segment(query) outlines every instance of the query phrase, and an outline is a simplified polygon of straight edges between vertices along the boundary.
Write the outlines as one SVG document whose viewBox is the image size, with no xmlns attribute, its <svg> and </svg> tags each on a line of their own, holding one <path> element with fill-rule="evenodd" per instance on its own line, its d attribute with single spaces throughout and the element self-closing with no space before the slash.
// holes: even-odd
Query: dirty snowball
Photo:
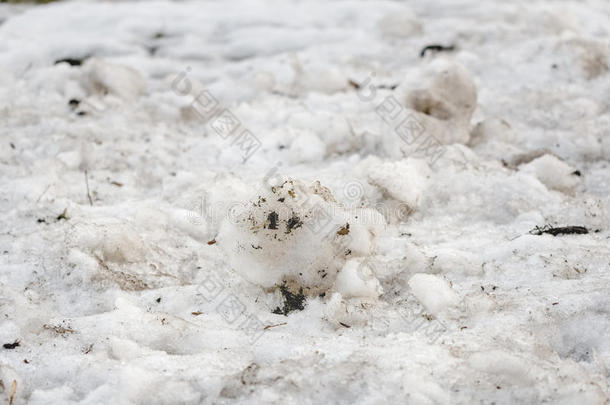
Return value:
<svg viewBox="0 0 610 405">
<path fill-rule="evenodd" d="M 370 209 L 348 210 L 338 204 L 329 189 L 316 182 L 310 184 L 297 180 L 287 180 L 278 185 L 269 187 L 254 200 L 248 202 L 238 215 L 229 215 L 222 225 L 216 241 L 226 251 L 227 257 L 235 271 L 251 282 L 265 288 L 269 288 L 286 283 L 294 292 L 302 289 L 306 295 L 317 295 L 327 291 L 333 286 L 338 273 L 348 259 L 368 255 L 374 250 L 375 230 L 384 221 L 379 213 Z"/>
</svg>

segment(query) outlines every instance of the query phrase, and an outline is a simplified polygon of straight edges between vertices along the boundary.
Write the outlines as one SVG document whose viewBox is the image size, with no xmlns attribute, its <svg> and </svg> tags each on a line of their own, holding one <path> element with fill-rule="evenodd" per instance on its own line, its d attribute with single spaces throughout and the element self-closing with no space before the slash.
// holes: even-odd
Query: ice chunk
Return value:
<svg viewBox="0 0 610 405">
<path fill-rule="evenodd" d="M 448 309 L 457 305 L 460 300 L 458 294 L 454 292 L 449 284 L 444 278 L 430 274 L 418 273 L 411 277 L 409 284 L 414 295 L 424 306 L 429 311 L 435 316 Z"/>
<path fill-rule="evenodd" d="M 520 167 L 520 171 L 530 174 L 534 176 L 550 189 L 560 191 L 569 194 L 573 192 L 580 181 L 575 169 L 553 155 L 546 154 Z"/>
<path fill-rule="evenodd" d="M 352 259 L 347 261 L 339 273 L 336 280 L 334 289 L 340 293 L 346 298 L 368 298 L 375 299 L 383 292 L 379 282 L 376 278 L 372 268 L 367 265 L 367 260 L 357 259 Z"/>
<path fill-rule="evenodd" d="M 403 203 L 407 204 L 411 210 L 418 207 L 422 193 L 425 188 L 427 182 L 426 177 L 430 170 L 425 162 L 417 159 L 406 159 L 395 162 L 386 162 L 371 166 L 368 173 L 369 178 L 372 184 L 377 185 L 384 193 Z"/>
</svg>

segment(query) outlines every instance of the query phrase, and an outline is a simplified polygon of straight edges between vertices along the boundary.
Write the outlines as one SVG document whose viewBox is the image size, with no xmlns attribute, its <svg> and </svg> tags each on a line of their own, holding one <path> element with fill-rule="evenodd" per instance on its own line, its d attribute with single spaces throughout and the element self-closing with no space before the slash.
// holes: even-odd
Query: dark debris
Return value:
<svg viewBox="0 0 610 405">
<path fill-rule="evenodd" d="M 537 226 L 532 230 L 529 233 L 535 235 L 550 234 L 554 236 L 565 234 L 588 234 L 589 232 L 587 228 L 583 226 L 573 226 L 557 227 L 553 227 L 546 225 L 542 227 Z"/>
<path fill-rule="evenodd" d="M 11 343 L 7 343 L 3 344 L 3 348 L 5 349 L 9 349 L 10 350 L 15 349 L 15 348 L 20 346 L 20 344 L 19 340 L 14 341 L 16 342 Z"/>
<path fill-rule="evenodd" d="M 278 229 L 278 223 L 279 215 L 275 212 L 271 212 L 268 216 L 267 218 L 269 222 L 268 229 Z"/>
<path fill-rule="evenodd" d="M 275 314 L 283 315 L 287 316 L 291 312 L 298 310 L 303 310 L 305 306 L 305 301 L 306 299 L 302 288 L 300 288 L 298 294 L 291 293 L 285 283 L 279 287 L 280 291 L 284 299 L 283 309 L 278 306 L 274 311 L 271 311 Z"/>
<path fill-rule="evenodd" d="M 303 223 L 298 216 L 294 215 L 286 222 L 286 234 L 288 234 L 294 229 L 301 227 Z"/>
<path fill-rule="evenodd" d="M 54 62 L 55 66 L 56 65 L 60 63 L 66 63 L 70 65 L 71 66 L 81 66 L 82 64 L 88 57 L 79 58 L 71 57 L 67 57 L 65 58 L 59 59 Z"/>
<path fill-rule="evenodd" d="M 433 44 L 431 45 L 425 46 L 420 52 L 420 57 L 423 58 L 428 51 L 435 52 L 433 53 L 444 51 L 452 51 L 456 49 L 457 48 L 453 45 L 446 46 L 437 44 Z"/>
</svg>

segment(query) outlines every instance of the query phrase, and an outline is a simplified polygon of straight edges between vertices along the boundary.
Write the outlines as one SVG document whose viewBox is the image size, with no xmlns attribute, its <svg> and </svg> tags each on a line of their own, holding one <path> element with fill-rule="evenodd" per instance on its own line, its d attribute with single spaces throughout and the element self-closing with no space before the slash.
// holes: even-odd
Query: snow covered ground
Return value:
<svg viewBox="0 0 610 405">
<path fill-rule="evenodd" d="M 546 1 L 242 1 L 66 2 L 37 5 L 0 5 L 0 344 L 0 398 L 13 404 L 353 404 L 608 404 L 610 399 L 610 4 L 606 0 L 570 2 Z M 583 226 L 555 235 L 552 227 Z M 430 44 L 449 48 L 420 51 Z"/>
</svg>

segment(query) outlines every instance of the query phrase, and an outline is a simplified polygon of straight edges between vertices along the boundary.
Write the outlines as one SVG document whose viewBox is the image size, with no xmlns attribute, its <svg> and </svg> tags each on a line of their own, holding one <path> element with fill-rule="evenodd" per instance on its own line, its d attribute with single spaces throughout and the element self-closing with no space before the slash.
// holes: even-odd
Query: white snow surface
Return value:
<svg viewBox="0 0 610 405">
<path fill-rule="evenodd" d="M 610 398 L 610 4 L 605 0 L 561 1 L 276 1 L 238 0 L 234 1 L 61 1 L 42 5 L 0 4 L 0 342 L 0 403 L 21 404 L 609 404 Z M 588 234 L 536 234 L 545 227 L 584 226 Z M 454 50 L 420 52 L 426 45 L 454 45 Z M 299 184 L 299 190 L 289 193 L 286 184 Z"/>
</svg>

